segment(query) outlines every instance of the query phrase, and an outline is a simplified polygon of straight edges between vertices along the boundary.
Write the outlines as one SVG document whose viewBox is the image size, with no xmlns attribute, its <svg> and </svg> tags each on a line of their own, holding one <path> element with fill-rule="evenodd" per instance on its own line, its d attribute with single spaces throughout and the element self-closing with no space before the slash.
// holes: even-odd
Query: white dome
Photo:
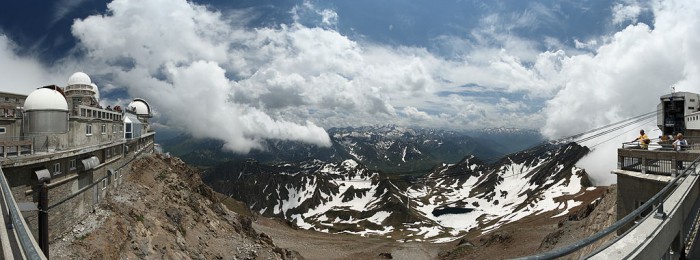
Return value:
<svg viewBox="0 0 700 260">
<path fill-rule="evenodd" d="M 32 92 L 26 99 L 24 103 L 24 111 L 37 110 L 55 110 L 68 111 L 68 107 L 67 102 L 64 96 L 58 91 L 53 89 L 47 88 L 41 88 Z"/>
<path fill-rule="evenodd" d="M 137 98 L 127 106 L 130 108 L 134 108 L 136 112 L 137 115 L 146 115 L 146 116 L 150 115 L 150 108 L 146 101 L 142 99 Z"/>
<path fill-rule="evenodd" d="M 82 72 L 77 72 L 70 76 L 68 80 L 68 86 L 75 85 L 91 85 L 91 81 L 90 77 L 86 74 Z"/>
<path fill-rule="evenodd" d="M 95 83 L 91 83 L 92 89 L 95 94 L 94 96 L 98 101 L 100 97 L 100 93 L 98 87 Z"/>
</svg>

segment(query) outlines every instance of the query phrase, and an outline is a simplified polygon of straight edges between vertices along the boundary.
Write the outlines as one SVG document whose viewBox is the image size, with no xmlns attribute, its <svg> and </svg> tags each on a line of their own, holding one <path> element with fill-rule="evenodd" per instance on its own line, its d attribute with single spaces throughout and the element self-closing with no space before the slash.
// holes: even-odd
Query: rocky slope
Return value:
<svg viewBox="0 0 700 260">
<path fill-rule="evenodd" d="M 439 259 L 509 259 L 542 253 L 577 242 L 596 233 L 616 222 L 616 186 L 608 187 L 600 187 L 586 195 L 594 199 L 591 203 L 575 208 L 566 216 L 553 218 L 546 214 L 528 216 L 518 221 L 504 225 L 491 232 L 485 233 L 471 232 L 460 240 L 452 243 L 451 248 L 440 253 Z M 580 259 L 613 238 L 615 234 L 612 234 L 580 250 L 560 259 Z"/>
<path fill-rule="evenodd" d="M 297 252 L 279 248 L 274 245 L 271 238 L 263 233 L 258 233 L 253 229 L 250 218 L 232 212 L 219 201 L 214 191 L 202 183 L 198 173 L 187 166 L 178 158 L 166 158 L 159 155 L 146 155 L 132 164 L 134 174 L 127 175 L 120 186 L 110 189 L 108 195 L 99 205 L 94 214 L 90 214 L 70 232 L 63 234 L 50 245 L 51 258 L 56 259 L 296 259 L 301 257 Z"/>
<path fill-rule="evenodd" d="M 383 235 L 364 237 L 348 234 L 331 234 L 295 228 L 298 223 L 279 221 L 258 216 L 253 219 L 231 211 L 232 205 L 223 206 L 220 197 L 200 181 L 198 174 L 178 159 L 149 155 L 133 163 L 135 174 L 126 176 L 121 186 L 111 189 L 98 208 L 70 232 L 63 234 L 51 244 L 51 258 L 56 259 L 296 259 L 304 257 L 311 259 L 480 259 L 504 259 L 547 251 L 593 234 L 615 220 L 615 189 L 582 187 L 578 191 L 549 198 L 524 186 L 528 198 L 538 196 L 538 200 L 526 200 L 531 214 L 518 219 L 508 213 L 502 218 L 484 222 L 489 229 L 478 228 L 453 236 L 457 241 L 436 244 L 416 241 L 436 241 L 441 236 L 431 236 L 421 231 L 428 224 L 441 225 L 443 220 L 420 209 L 438 203 L 438 197 L 428 196 L 424 202 L 415 194 L 408 193 L 407 197 L 395 196 L 408 189 L 420 192 L 415 183 L 442 180 L 444 184 L 467 183 L 473 178 L 485 181 L 474 190 L 475 197 L 458 200 L 470 204 L 474 198 L 485 205 L 500 200 L 500 205 L 514 203 L 501 195 L 498 187 L 509 179 L 507 173 L 517 172 L 519 176 L 540 176 L 547 187 L 550 179 L 540 175 L 547 169 L 558 170 L 546 175 L 573 182 L 586 182 L 576 177 L 583 172 L 551 161 L 556 155 L 577 157 L 586 150 L 576 146 L 563 146 L 556 149 L 531 150 L 528 155 L 511 158 L 520 165 L 516 168 L 511 164 L 482 164 L 473 158 L 457 164 L 441 167 L 414 182 L 378 178 L 378 173 L 352 163 L 322 164 L 308 163 L 305 169 L 318 175 L 306 189 L 320 203 L 346 198 L 345 204 L 363 198 L 381 210 L 365 213 L 353 213 L 342 208 L 331 208 L 340 223 L 310 215 L 301 222 L 317 227 L 354 230 L 348 227 L 372 227 L 382 211 L 393 212 L 403 210 L 413 215 L 407 220 L 389 215 L 381 224 L 395 229 Z M 337 183 L 338 179 L 346 181 L 337 192 L 318 188 L 320 183 Z M 281 165 L 287 173 L 285 178 L 305 176 L 293 165 Z M 289 216 L 307 214 L 296 206 L 285 209 Z M 554 210 L 537 210 L 542 203 L 558 202 Z M 281 176 L 264 176 L 257 182 L 271 184 Z M 286 201 L 305 201 L 291 194 L 300 194 L 290 188 Z M 446 213 L 437 215 L 464 218 L 466 213 Z M 246 205 L 238 205 L 236 211 L 246 215 Z M 256 175 L 271 170 L 260 164 Z M 497 177 L 483 176 L 484 172 L 499 173 Z M 444 235 L 449 234 L 449 226 L 443 226 Z M 360 185 L 365 182 L 370 184 L 368 191 Z M 557 185 L 552 185 L 544 191 L 552 192 Z M 286 216 L 284 207 L 277 213 Z M 340 172 L 347 174 L 340 176 L 329 174 Z M 409 205 L 404 204 L 407 198 L 412 199 Z M 569 201 L 580 202 L 574 207 Z M 322 194 L 337 194 L 327 198 Z M 271 207 L 266 215 L 275 212 Z M 251 172 L 240 168 L 237 172 Z M 356 229 L 370 232 L 374 229 Z M 502 221 L 505 217 L 513 221 Z M 271 187 L 267 192 L 273 194 Z"/>
</svg>

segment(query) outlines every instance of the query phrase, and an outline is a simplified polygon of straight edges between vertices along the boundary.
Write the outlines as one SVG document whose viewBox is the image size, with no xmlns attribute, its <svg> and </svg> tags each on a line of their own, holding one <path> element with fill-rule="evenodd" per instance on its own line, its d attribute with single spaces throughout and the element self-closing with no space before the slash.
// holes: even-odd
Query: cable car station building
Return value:
<svg viewBox="0 0 700 260">
<path fill-rule="evenodd" d="M 611 172 L 617 176 L 617 219 L 620 220 L 651 199 L 680 174 L 684 173 L 700 155 L 700 95 L 687 92 L 678 92 L 661 96 L 656 113 L 658 127 L 661 132 L 659 137 L 648 135 L 652 140 L 647 149 L 642 149 L 638 141 L 625 143 L 618 150 L 618 167 Z M 696 202 L 700 188 L 695 185 L 687 195 L 688 199 L 676 210 L 688 215 L 692 208 L 697 208 Z M 684 246 L 680 243 L 685 240 L 683 232 L 670 234 L 672 242 L 671 250 L 677 252 Z M 679 151 L 674 150 L 672 146 L 673 138 L 680 132 L 690 144 Z M 649 211 L 642 213 L 642 217 L 651 214 L 655 217 L 666 218 L 666 215 Z M 618 235 L 623 234 L 626 229 L 618 230 Z M 694 169 L 690 174 L 696 174 Z M 683 230 L 688 227 L 678 227 Z M 665 209 L 667 213 L 671 209 Z M 678 224 L 682 226 L 688 224 Z"/>
<path fill-rule="evenodd" d="M 48 188 L 48 218 L 51 240 L 70 229 L 84 214 L 89 213 L 106 194 L 108 188 L 120 185 L 122 176 L 130 170 L 130 161 L 143 152 L 153 152 L 154 134 L 147 121 L 152 117 L 151 107 L 145 100 L 137 98 L 125 107 L 119 105 L 103 107 L 98 103 L 99 93 L 97 87 L 85 73 L 78 72 L 71 75 L 65 88 L 53 85 L 39 88 L 27 95 L 0 92 L 0 172 L 4 173 L 15 200 L 23 210 L 22 215 L 33 231 L 37 233 L 37 203 L 39 199 L 38 191 L 44 183 Z"/>
</svg>

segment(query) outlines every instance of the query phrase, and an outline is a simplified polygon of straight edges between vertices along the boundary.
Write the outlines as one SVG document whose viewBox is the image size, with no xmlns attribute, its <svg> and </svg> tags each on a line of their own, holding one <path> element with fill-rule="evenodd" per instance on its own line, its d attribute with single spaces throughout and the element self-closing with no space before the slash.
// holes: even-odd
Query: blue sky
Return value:
<svg viewBox="0 0 700 260">
<path fill-rule="evenodd" d="M 654 110 L 659 95 L 668 92 L 671 85 L 691 92 L 698 84 L 698 53 L 692 47 L 698 43 L 698 7 L 691 1 L 368 1 L 248 1 L 118 0 L 113 1 L 63 0 L 47 4 L 42 1 L 10 1 L 0 12 L 0 76 L 5 82 L 4 91 L 27 93 L 39 86 L 50 84 L 64 85 L 69 75 L 77 70 L 87 72 L 99 87 L 103 105 L 123 103 L 128 96 L 149 99 L 156 111 L 156 122 L 202 137 L 224 139 L 227 149 L 242 152 L 258 148 L 261 139 L 298 140 L 320 145 L 329 144 L 323 128 L 383 124 L 456 129 L 511 127 L 541 129 L 549 138 L 567 135 Z M 630 93 L 641 93 L 640 97 L 629 100 Z"/>
<path fill-rule="evenodd" d="M 539 50 L 551 48 L 544 41 L 546 37 L 552 37 L 571 48 L 575 47 L 574 39 L 593 39 L 633 22 L 629 21 L 620 25 L 611 26 L 612 2 L 602 0 L 592 1 L 383 1 L 307 1 L 319 9 L 324 8 L 335 11 L 339 18 L 333 29 L 356 40 L 366 40 L 391 45 L 420 46 L 449 57 L 456 54 L 441 44 L 439 38 L 448 35 L 461 38 L 474 39 L 469 34 L 475 28 L 480 26 L 485 16 L 496 14 L 502 16 L 503 27 L 512 27 L 508 32 L 523 38 L 540 41 Z M 76 39 L 70 35 L 70 28 L 74 20 L 97 14 L 105 14 L 109 1 L 81 0 L 69 0 L 55 1 L 48 5 L 44 1 L 30 0 L 26 1 L 8 1 L 0 12 L 0 21 L 2 31 L 17 43 L 29 47 L 22 50 L 38 54 L 48 61 L 70 55 L 68 51 L 75 47 Z M 293 23 L 293 18 L 290 12 L 294 6 L 303 5 L 304 1 L 193 1 L 223 12 L 248 10 L 257 17 L 248 24 L 251 28 Z M 317 14 L 306 11 L 299 22 L 310 27 L 318 26 L 321 22 Z M 638 21 L 650 23 L 652 17 L 647 13 L 642 13 Z M 523 24 L 517 24 L 519 19 L 528 20 Z"/>
</svg>

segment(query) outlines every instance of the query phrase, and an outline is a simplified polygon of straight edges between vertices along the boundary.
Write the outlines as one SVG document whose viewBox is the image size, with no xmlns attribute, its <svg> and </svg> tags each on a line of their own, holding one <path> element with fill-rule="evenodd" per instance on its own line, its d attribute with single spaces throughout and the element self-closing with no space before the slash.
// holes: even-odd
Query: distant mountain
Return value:
<svg viewBox="0 0 700 260">
<path fill-rule="evenodd" d="M 469 231 L 489 231 L 527 216 L 540 215 L 549 218 L 565 217 L 569 211 L 576 207 L 589 205 L 591 199 L 584 195 L 593 189 L 584 170 L 573 165 L 588 152 L 587 148 L 572 143 L 564 145 L 545 144 L 509 156 L 492 163 L 485 163 L 472 155 L 455 164 L 443 164 L 424 175 L 413 178 L 403 178 L 372 170 L 353 159 L 337 162 L 326 162 L 319 160 L 310 160 L 298 163 L 265 164 L 254 160 L 229 162 L 217 166 L 203 175 L 204 181 L 216 190 L 246 203 L 253 210 L 263 215 L 280 217 L 301 228 L 333 233 L 374 234 L 406 241 L 450 241 Z M 338 135 L 345 136 L 348 132 L 336 131 Z M 401 129 L 395 133 L 407 133 Z M 384 134 L 381 138 L 388 138 L 389 134 Z"/>
<path fill-rule="evenodd" d="M 546 141 L 542 135 L 540 134 L 538 130 L 529 129 L 507 128 L 487 128 L 476 131 L 465 132 L 466 134 L 472 136 L 477 139 L 488 141 L 492 149 L 500 154 L 506 154 L 513 153 L 527 149 L 540 144 Z"/>
<path fill-rule="evenodd" d="M 508 128 L 466 132 L 467 133 L 446 130 L 409 128 L 394 126 L 374 126 L 370 127 L 344 128 L 332 128 L 328 130 L 332 145 L 328 149 L 298 142 L 274 140 L 266 140 L 263 144 L 264 150 L 255 150 L 246 155 L 237 154 L 223 150 L 223 142 L 210 139 L 194 139 L 184 134 L 162 142 L 164 149 L 191 164 L 203 166 L 213 166 L 226 161 L 252 159 L 265 163 L 297 162 L 314 159 L 330 162 L 340 162 L 350 159 L 360 162 L 370 169 L 391 172 L 424 172 L 442 163 L 455 163 L 470 155 L 489 160 L 494 160 L 504 155 L 542 142 L 542 137 L 535 130 L 523 130 Z"/>
</svg>

